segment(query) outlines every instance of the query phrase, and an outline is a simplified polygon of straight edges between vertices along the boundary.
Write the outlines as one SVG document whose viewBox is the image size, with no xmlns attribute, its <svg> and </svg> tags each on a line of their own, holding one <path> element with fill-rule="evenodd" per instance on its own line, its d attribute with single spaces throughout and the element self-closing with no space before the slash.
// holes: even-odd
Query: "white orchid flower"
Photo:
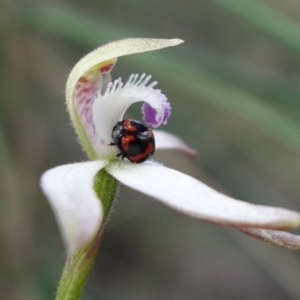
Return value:
<svg viewBox="0 0 300 300">
<path fill-rule="evenodd" d="M 285 209 L 256 205 L 231 198 L 212 189 L 196 179 L 151 160 L 138 164 L 116 156 L 119 152 L 117 147 L 109 145 L 112 141 L 112 131 L 117 122 L 121 121 L 128 107 L 135 102 L 144 102 L 142 109 L 144 123 L 155 128 L 167 123 L 172 108 L 165 95 L 159 90 L 154 88 L 156 82 L 149 83 L 151 76 L 141 75 L 131 75 L 128 81 L 124 84 L 121 79 L 111 82 L 111 72 L 119 56 L 155 50 L 180 44 L 183 40 L 175 39 L 170 40 L 133 38 L 109 43 L 98 48 L 81 59 L 72 70 L 67 83 L 66 94 L 67 106 L 71 119 L 80 141 L 91 161 L 58 166 L 45 172 L 41 179 L 41 187 L 48 199 L 57 219 L 62 236 L 69 253 L 76 253 L 88 244 L 102 228 L 108 208 L 98 192 L 99 186 L 95 181 L 100 180 L 96 175 L 103 169 L 122 184 L 147 195 L 184 214 L 220 225 L 231 226 L 257 238 L 276 244 L 292 248 L 300 248 L 299 237 L 282 231 L 297 228 L 300 224 L 300 213 Z M 180 139 L 167 132 L 154 131 L 157 149 L 178 149 L 193 155 L 195 151 L 190 148 Z M 115 195 L 116 187 L 111 190 Z"/>
</svg>

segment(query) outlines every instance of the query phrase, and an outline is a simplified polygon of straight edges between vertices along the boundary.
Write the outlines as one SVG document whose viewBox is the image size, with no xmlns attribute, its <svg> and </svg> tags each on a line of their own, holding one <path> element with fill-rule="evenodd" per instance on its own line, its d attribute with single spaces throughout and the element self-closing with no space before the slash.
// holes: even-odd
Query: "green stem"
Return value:
<svg viewBox="0 0 300 300">
<path fill-rule="evenodd" d="M 118 189 L 118 182 L 103 169 L 98 172 L 95 177 L 94 188 L 101 201 L 104 212 L 104 219 L 97 235 L 92 242 L 83 249 L 77 253 L 72 255 L 68 255 L 57 291 L 56 300 L 75 300 L 79 298 L 95 261 L 102 238 L 105 224 L 114 202 L 115 201 Z"/>
</svg>

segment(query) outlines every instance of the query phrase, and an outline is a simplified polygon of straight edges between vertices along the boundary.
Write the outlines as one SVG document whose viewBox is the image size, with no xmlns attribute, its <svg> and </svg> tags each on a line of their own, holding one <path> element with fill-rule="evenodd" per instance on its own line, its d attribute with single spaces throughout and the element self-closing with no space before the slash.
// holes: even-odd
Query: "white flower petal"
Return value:
<svg viewBox="0 0 300 300">
<path fill-rule="evenodd" d="M 153 162 L 148 162 L 141 164 L 136 164 L 122 162 L 118 163 L 112 163 L 105 168 L 113 176 L 122 183 L 132 188 L 148 195 L 181 212 L 196 218 L 203 219 L 218 224 L 233 226 L 247 226 L 274 229 L 284 229 L 297 227 L 300 223 L 300 214 L 286 209 L 256 205 L 233 199 L 216 191 L 197 180 L 189 176 Z"/>
<path fill-rule="evenodd" d="M 42 175 L 40 184 L 43 191 L 47 197 L 54 212 L 65 244 L 68 251 L 73 253 L 78 251 L 90 241 L 94 237 L 98 230 L 103 219 L 103 210 L 101 202 L 93 188 L 95 174 L 107 164 L 107 161 L 95 161 L 91 162 L 77 163 L 56 167 L 47 171 Z"/>
<path fill-rule="evenodd" d="M 197 151 L 189 147 L 183 140 L 176 136 L 168 132 L 159 130 L 153 130 L 154 135 L 155 139 L 156 150 L 173 149 L 179 150 L 184 152 L 189 155 L 193 156 L 197 154 Z"/>
<path fill-rule="evenodd" d="M 253 228 L 249 227 L 251 228 L 236 228 L 244 233 L 249 235 L 257 239 L 274 244 L 275 245 L 284 247 L 289 249 L 298 250 L 300 249 L 300 236 L 292 234 L 287 232 L 276 230 Z"/>
</svg>

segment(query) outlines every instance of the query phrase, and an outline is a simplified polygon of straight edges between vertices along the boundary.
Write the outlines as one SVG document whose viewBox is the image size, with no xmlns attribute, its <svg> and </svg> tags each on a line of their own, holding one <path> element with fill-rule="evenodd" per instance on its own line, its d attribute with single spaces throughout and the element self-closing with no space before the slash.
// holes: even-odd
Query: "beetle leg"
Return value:
<svg viewBox="0 0 300 300">
<path fill-rule="evenodd" d="M 121 157 L 122 161 L 125 157 L 122 153 L 120 153 L 115 156 L 117 157 Z"/>
</svg>

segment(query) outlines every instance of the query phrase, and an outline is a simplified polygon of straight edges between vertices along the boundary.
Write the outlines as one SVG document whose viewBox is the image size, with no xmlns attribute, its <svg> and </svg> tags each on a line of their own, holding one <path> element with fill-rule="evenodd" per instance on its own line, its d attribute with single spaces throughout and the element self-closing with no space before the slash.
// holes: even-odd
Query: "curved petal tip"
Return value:
<svg viewBox="0 0 300 300">
<path fill-rule="evenodd" d="M 165 131 L 157 130 L 153 130 L 154 135 L 155 137 L 156 149 L 159 150 L 168 150 L 168 149 L 172 150 L 172 149 L 181 151 L 187 154 L 187 155 L 194 156 L 197 154 L 197 151 L 187 145 L 183 140 L 178 137 L 177 136 Z"/>
</svg>

